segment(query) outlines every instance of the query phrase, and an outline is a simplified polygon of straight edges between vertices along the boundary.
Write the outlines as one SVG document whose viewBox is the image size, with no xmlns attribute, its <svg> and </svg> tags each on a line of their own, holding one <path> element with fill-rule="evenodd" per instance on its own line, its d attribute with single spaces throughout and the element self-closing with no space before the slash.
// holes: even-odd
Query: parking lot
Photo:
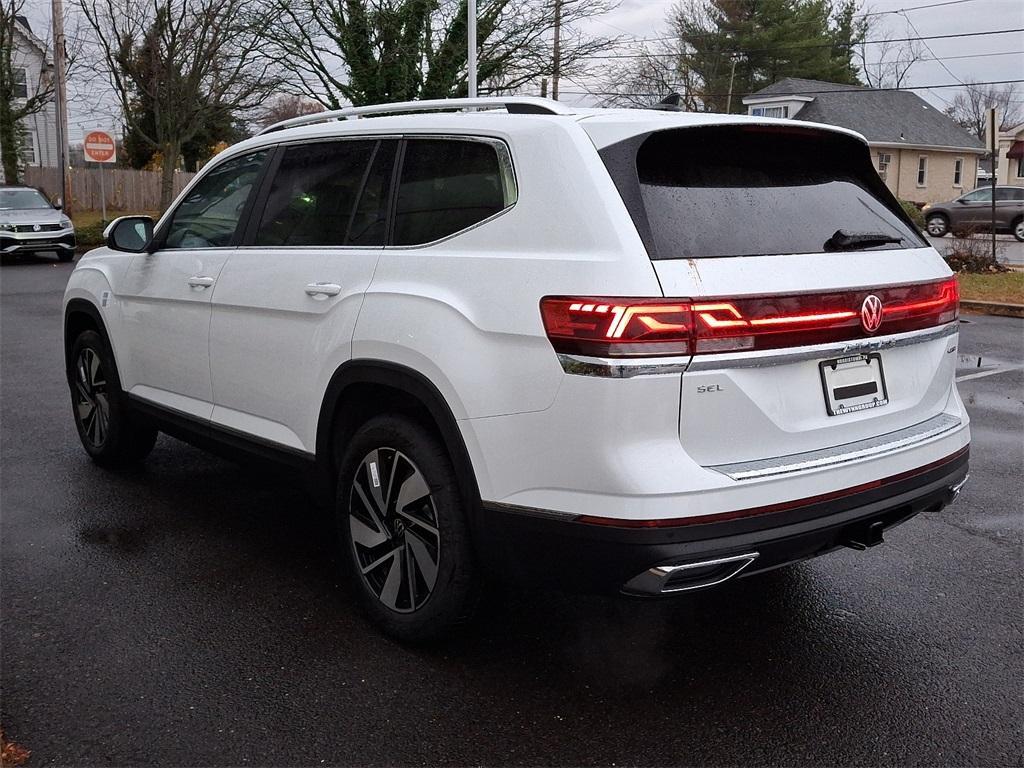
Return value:
<svg viewBox="0 0 1024 768">
<path fill-rule="evenodd" d="M 164 436 L 142 469 L 114 475 L 91 464 L 77 441 L 63 376 L 60 301 L 71 266 L 27 257 L 0 268 L 2 353 L 2 459 L 0 537 L 2 692 L 0 718 L 7 736 L 33 752 L 29 764 L 299 765 L 341 764 L 455 765 L 882 764 L 971 765 L 1019 764 L 1024 754 L 1024 589 L 1021 555 L 1024 538 L 1024 320 L 970 315 L 962 326 L 960 388 L 973 420 L 972 477 L 960 501 L 940 513 L 925 513 L 887 535 L 887 544 L 861 553 L 848 551 L 681 599 L 654 602 L 510 591 L 491 599 L 479 621 L 445 647 L 410 649 L 386 640 L 363 621 L 340 578 L 331 525 L 290 477 L 226 462 Z"/>
</svg>

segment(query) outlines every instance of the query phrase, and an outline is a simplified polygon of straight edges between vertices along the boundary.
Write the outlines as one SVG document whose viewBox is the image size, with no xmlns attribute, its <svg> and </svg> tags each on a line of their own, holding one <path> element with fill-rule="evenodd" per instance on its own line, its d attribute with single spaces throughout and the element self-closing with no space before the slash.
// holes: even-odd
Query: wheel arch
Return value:
<svg viewBox="0 0 1024 768">
<path fill-rule="evenodd" d="M 377 413 L 400 411 L 411 412 L 441 439 L 455 467 L 462 496 L 474 510 L 479 508 L 480 492 L 470 455 L 460 428 L 451 408 L 438 388 L 424 375 L 408 367 L 386 361 L 354 360 L 342 364 L 334 373 L 327 387 L 321 404 L 316 433 L 316 458 L 325 491 L 333 494 L 338 466 L 347 440 L 362 423 Z"/>
<path fill-rule="evenodd" d="M 66 373 L 70 379 L 72 367 L 71 352 L 75 339 L 83 332 L 87 330 L 93 330 L 101 336 L 113 355 L 115 354 L 106 326 L 99 310 L 91 301 L 81 298 L 71 298 L 65 306 L 63 327 L 64 337 L 64 353 Z M 115 355 L 115 365 L 117 364 Z"/>
</svg>

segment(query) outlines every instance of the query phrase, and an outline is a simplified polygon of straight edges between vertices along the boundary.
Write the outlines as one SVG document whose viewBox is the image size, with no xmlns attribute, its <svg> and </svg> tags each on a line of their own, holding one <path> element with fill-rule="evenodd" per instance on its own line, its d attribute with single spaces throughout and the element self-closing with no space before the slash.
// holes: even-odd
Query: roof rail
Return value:
<svg viewBox="0 0 1024 768">
<path fill-rule="evenodd" d="M 503 97 L 455 98 L 403 102 L 355 107 L 349 107 L 301 116 L 277 122 L 261 130 L 258 135 L 261 135 L 297 126 L 324 122 L 334 119 L 343 119 L 408 112 L 421 112 L 455 110 L 464 110 L 472 108 L 505 108 L 509 114 L 535 114 L 572 115 L 573 111 L 556 101 L 538 97 L 509 96 Z"/>
</svg>

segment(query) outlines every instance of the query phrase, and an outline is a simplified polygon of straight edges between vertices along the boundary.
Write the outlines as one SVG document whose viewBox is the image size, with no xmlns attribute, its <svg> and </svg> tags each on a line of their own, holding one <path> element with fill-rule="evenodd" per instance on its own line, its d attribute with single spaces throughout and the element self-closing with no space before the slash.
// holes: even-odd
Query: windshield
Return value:
<svg viewBox="0 0 1024 768">
<path fill-rule="evenodd" d="M 924 247 L 923 241 L 905 219 L 871 165 L 865 146 L 854 138 L 803 128 L 774 129 L 763 126 L 729 126 L 708 128 L 686 128 L 655 132 L 634 145 L 635 161 L 629 166 L 606 156 L 609 148 L 601 152 L 614 177 L 634 172 L 632 193 L 617 177 L 616 182 L 654 259 L 666 259 L 816 253 L 832 250 L 898 249 Z"/>
<path fill-rule="evenodd" d="M 48 209 L 52 207 L 45 197 L 35 189 L 0 189 L 0 210 L 15 210 Z"/>
</svg>

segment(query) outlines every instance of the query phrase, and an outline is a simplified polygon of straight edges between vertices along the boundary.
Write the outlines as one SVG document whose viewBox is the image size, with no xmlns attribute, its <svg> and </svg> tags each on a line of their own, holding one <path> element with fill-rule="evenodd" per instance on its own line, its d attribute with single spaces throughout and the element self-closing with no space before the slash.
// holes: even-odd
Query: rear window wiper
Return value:
<svg viewBox="0 0 1024 768">
<path fill-rule="evenodd" d="M 824 251 L 834 251 L 855 250 L 861 248 L 903 242 L 904 238 L 899 236 L 883 233 L 874 232 L 854 233 L 839 228 L 823 245 Z"/>
</svg>

